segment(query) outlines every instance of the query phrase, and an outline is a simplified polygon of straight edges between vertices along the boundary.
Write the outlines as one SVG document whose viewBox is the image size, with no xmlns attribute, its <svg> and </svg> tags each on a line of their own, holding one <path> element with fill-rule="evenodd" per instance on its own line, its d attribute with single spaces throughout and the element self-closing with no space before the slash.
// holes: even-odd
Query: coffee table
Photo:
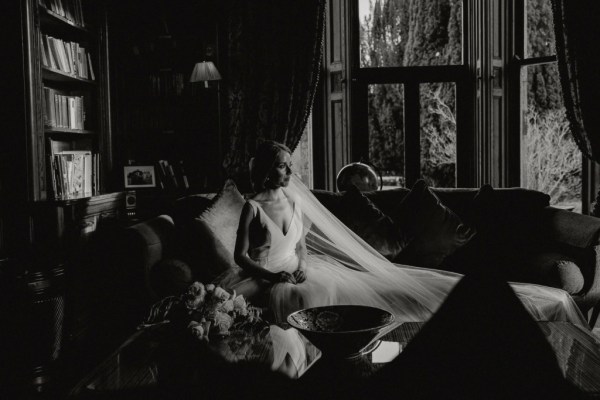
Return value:
<svg viewBox="0 0 600 400">
<path fill-rule="evenodd" d="M 267 367 L 291 379 L 300 379 L 308 382 L 318 380 L 332 373 L 338 376 L 364 378 L 371 375 L 400 353 L 420 330 L 424 323 L 412 322 L 402 324 L 384 336 L 373 352 L 348 360 L 334 360 L 321 356 L 321 352 L 300 334 L 292 329 L 286 330 L 276 327 L 251 338 L 232 337 L 210 342 L 195 349 L 204 353 L 201 358 L 208 365 L 216 363 L 253 363 Z M 73 388 L 71 395 L 118 392 L 123 390 L 148 389 L 156 388 L 159 384 L 161 335 L 153 329 L 137 331 L 100 365 Z M 560 367 L 565 377 L 583 391 L 590 394 L 600 394 L 600 342 L 591 332 L 572 324 L 564 322 L 538 322 L 539 326 L 554 350 Z M 280 352 L 274 352 L 274 347 L 290 345 L 303 345 L 304 354 L 293 353 L 282 357 Z M 280 354 L 279 360 L 274 358 L 274 353 Z"/>
</svg>

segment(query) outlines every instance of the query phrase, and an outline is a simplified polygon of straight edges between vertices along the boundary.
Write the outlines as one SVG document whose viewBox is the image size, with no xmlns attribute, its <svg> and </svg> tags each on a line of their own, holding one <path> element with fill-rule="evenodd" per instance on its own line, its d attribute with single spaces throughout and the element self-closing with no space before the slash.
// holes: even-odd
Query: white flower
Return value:
<svg viewBox="0 0 600 400">
<path fill-rule="evenodd" d="M 203 339 L 205 335 L 205 330 L 202 324 L 199 323 L 195 321 L 191 321 L 188 326 L 191 330 L 194 335 L 199 339 Z"/>
<path fill-rule="evenodd" d="M 200 294 L 201 291 L 205 289 L 203 284 L 201 282 L 195 281 L 188 289 L 188 293 L 193 295 L 195 296 L 199 294 Z"/>
<path fill-rule="evenodd" d="M 243 296 L 239 294 L 233 301 L 233 303 L 234 311 L 238 312 L 241 316 L 246 316 L 248 312 L 247 308 L 247 304 Z"/>
<path fill-rule="evenodd" d="M 234 303 L 233 299 L 230 299 L 220 304 L 219 308 L 218 306 L 218 311 L 226 313 L 228 313 L 234 310 Z"/>
<path fill-rule="evenodd" d="M 214 291 L 216 286 L 215 285 L 211 283 L 212 284 L 207 284 L 205 287 L 207 291 L 208 293 L 209 291 L 209 293 Z"/>
<path fill-rule="evenodd" d="M 221 312 L 216 312 L 214 318 L 214 326 L 217 330 L 217 333 L 222 334 L 227 334 L 229 329 L 231 326 L 233 322 L 233 318 L 229 315 L 225 313 Z"/>
<path fill-rule="evenodd" d="M 185 295 L 185 304 L 188 309 L 196 309 L 203 304 L 207 293 L 205 288 L 203 284 L 199 282 L 194 282 L 188 289 L 187 293 Z"/>
<path fill-rule="evenodd" d="M 214 289 L 213 296 L 223 301 L 225 301 L 229 299 L 230 298 L 230 294 L 225 290 L 222 288 L 218 286 Z"/>
</svg>

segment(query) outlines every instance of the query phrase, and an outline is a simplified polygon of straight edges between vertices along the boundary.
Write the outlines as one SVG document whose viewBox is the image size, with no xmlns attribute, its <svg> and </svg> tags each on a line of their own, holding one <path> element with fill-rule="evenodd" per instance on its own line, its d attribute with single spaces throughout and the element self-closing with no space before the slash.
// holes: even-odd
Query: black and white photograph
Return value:
<svg viewBox="0 0 600 400">
<path fill-rule="evenodd" d="M 125 180 L 124 187 L 129 189 L 134 188 L 147 188 L 156 186 L 156 179 L 155 170 L 154 166 L 124 166 L 124 178 Z"/>
<path fill-rule="evenodd" d="M 600 131 L 599 92 L 600 1 L 540 0 L 12 0 L 3 2 L 3 132 L 0 136 L 0 399 L 391 399 L 600 399 Z"/>
</svg>

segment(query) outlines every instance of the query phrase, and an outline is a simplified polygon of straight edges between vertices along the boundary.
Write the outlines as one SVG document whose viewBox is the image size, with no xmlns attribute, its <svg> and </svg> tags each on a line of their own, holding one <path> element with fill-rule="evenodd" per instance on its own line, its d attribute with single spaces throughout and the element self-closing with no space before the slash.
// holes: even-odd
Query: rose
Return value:
<svg viewBox="0 0 600 400">
<path fill-rule="evenodd" d="M 207 292 L 212 293 L 216 287 L 215 285 L 211 283 L 212 284 L 207 284 L 205 287 L 207 291 Z"/>
<path fill-rule="evenodd" d="M 233 318 L 229 315 L 225 313 L 217 311 L 214 316 L 214 326 L 216 329 L 218 334 L 227 334 L 230 328 L 233 323 Z"/>
<path fill-rule="evenodd" d="M 199 339 L 204 339 L 205 335 L 205 330 L 202 324 L 196 321 L 191 321 L 188 326 L 191 330 L 194 335 Z"/>
<path fill-rule="evenodd" d="M 225 301 L 229 299 L 230 298 L 230 294 L 225 290 L 222 288 L 218 286 L 214 289 L 213 296 L 216 298 L 220 300 Z"/>
<path fill-rule="evenodd" d="M 185 304 L 188 309 L 194 310 L 201 306 L 204 302 L 206 295 L 206 290 L 203 284 L 199 282 L 194 282 L 188 289 L 187 293 L 183 296 L 184 298 Z"/>
<path fill-rule="evenodd" d="M 238 313 L 243 316 L 244 316 L 248 315 L 247 304 L 243 296 L 239 294 L 233 301 L 233 309 Z"/>
<path fill-rule="evenodd" d="M 226 301 L 220 304 L 220 305 L 217 309 L 217 311 L 228 313 L 234 310 L 234 300 L 232 299 L 230 299 Z"/>
</svg>

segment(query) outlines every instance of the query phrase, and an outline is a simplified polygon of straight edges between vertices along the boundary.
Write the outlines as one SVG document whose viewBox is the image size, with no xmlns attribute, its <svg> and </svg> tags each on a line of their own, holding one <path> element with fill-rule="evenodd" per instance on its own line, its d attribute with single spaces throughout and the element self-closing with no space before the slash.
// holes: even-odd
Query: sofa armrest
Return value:
<svg viewBox="0 0 600 400">
<path fill-rule="evenodd" d="M 559 246 L 565 246 L 582 255 L 586 269 L 583 274 L 585 279 L 584 290 L 580 293 L 573 296 L 584 313 L 597 304 L 600 300 L 600 218 L 576 213 L 549 206 L 543 210 L 543 234 L 548 241 Z"/>
<path fill-rule="evenodd" d="M 153 289 L 151 274 L 152 268 L 163 259 L 172 256 L 175 232 L 175 226 L 172 218 L 167 215 L 161 215 L 129 227 L 124 230 L 120 243 L 123 281 L 127 289 L 133 291 L 129 296 L 141 297 L 142 302 L 147 302 L 157 298 L 157 294 Z"/>
<path fill-rule="evenodd" d="M 585 215 L 548 206 L 544 210 L 544 220 L 545 224 L 544 228 L 548 230 L 544 233 L 549 235 L 551 240 L 580 248 L 589 248 L 599 244 L 600 232 L 600 219 L 592 216 Z"/>
</svg>

